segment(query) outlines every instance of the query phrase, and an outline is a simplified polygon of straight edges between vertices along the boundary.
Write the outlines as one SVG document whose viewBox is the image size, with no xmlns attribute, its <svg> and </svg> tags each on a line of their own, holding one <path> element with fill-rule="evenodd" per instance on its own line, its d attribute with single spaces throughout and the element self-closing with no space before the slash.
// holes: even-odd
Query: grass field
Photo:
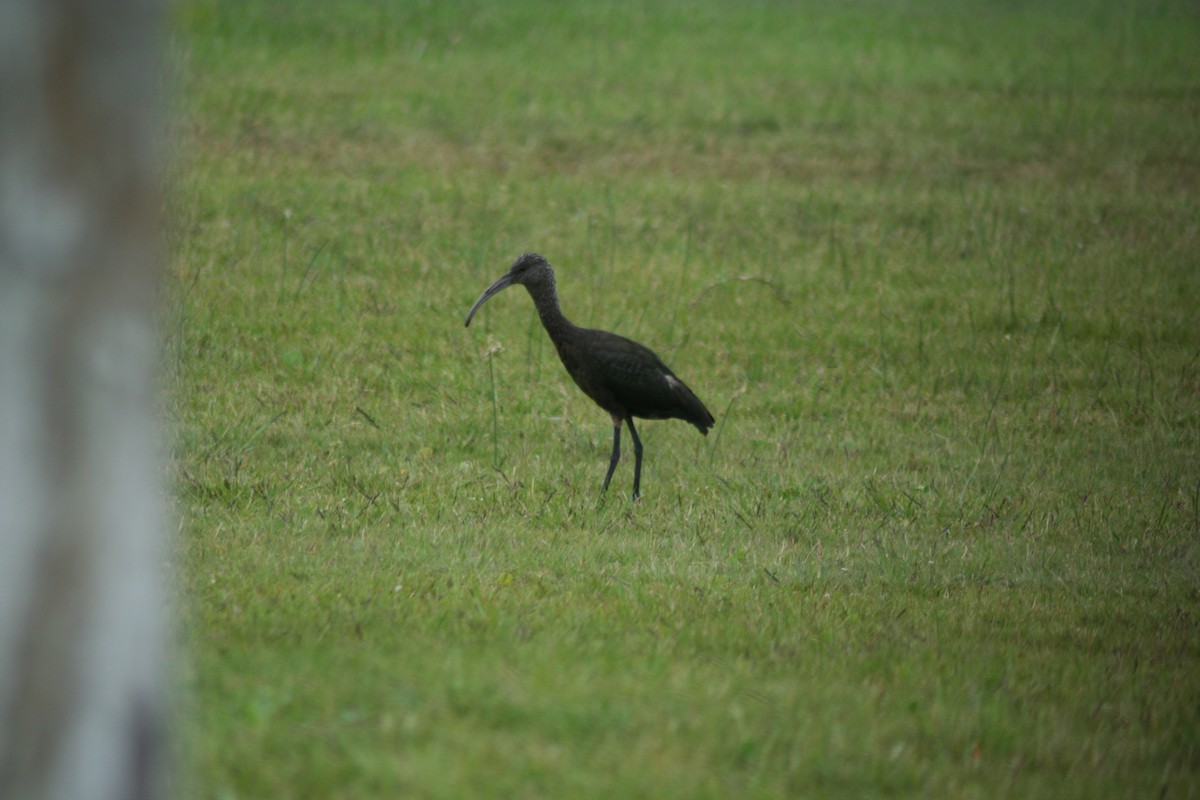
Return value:
<svg viewBox="0 0 1200 800">
<path fill-rule="evenodd" d="M 170 55 L 176 79 L 165 350 L 180 524 L 182 782 L 191 796 L 220 798 L 1200 797 L 1200 39 L 1200 17 L 1189 2 L 615 2 L 343 2 L 188 2 L 177 7 Z M 605 499 L 598 496 L 611 442 L 610 420 L 569 382 L 522 289 L 498 295 L 465 330 L 463 316 L 480 292 L 527 249 L 554 262 L 567 316 L 647 342 L 693 387 L 718 418 L 707 439 L 680 422 L 644 422 L 643 500 L 631 504 L 632 463 L 622 462 Z"/>
</svg>

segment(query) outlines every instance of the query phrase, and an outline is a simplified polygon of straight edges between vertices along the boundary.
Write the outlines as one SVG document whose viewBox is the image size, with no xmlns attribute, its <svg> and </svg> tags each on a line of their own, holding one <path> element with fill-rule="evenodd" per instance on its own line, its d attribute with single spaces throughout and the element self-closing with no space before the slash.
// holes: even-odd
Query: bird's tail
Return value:
<svg viewBox="0 0 1200 800">
<path fill-rule="evenodd" d="M 713 416 L 698 397 L 683 382 L 676 379 L 677 383 L 674 387 L 678 397 L 682 411 L 681 418 L 695 426 L 703 435 L 707 435 L 708 430 L 714 425 L 715 421 Z"/>
</svg>

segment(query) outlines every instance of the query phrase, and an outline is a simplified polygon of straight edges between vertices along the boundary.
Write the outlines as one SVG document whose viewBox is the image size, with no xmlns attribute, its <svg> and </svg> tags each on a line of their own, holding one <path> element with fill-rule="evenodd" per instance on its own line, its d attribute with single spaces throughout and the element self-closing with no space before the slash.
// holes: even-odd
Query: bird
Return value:
<svg viewBox="0 0 1200 800">
<path fill-rule="evenodd" d="M 641 344 L 611 332 L 577 326 L 565 317 L 560 307 L 554 272 L 549 262 L 539 253 L 526 253 L 515 259 L 506 273 L 485 290 L 471 308 L 464 324 L 468 327 L 476 313 L 488 300 L 509 286 L 517 284 L 525 287 L 533 301 L 540 319 L 569 375 L 583 392 L 612 417 L 614 443 L 600 495 L 606 492 L 620 458 L 622 425 L 628 426 L 635 454 L 633 500 L 639 500 L 643 447 L 634 424 L 634 419 L 678 419 L 688 422 L 705 435 L 714 424 L 713 416 L 698 397 L 652 350 Z"/>
</svg>

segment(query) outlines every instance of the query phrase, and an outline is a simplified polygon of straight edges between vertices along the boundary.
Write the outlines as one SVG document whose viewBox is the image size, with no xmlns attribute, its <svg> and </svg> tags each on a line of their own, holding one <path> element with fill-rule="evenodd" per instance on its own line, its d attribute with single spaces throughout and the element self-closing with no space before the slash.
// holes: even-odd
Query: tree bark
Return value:
<svg viewBox="0 0 1200 800">
<path fill-rule="evenodd" d="M 8 0 L 0 5 L 0 798 L 155 798 L 166 793 L 166 668 L 165 516 L 157 422 L 155 307 L 159 261 L 160 60 L 158 3 L 130 1 Z"/>
</svg>

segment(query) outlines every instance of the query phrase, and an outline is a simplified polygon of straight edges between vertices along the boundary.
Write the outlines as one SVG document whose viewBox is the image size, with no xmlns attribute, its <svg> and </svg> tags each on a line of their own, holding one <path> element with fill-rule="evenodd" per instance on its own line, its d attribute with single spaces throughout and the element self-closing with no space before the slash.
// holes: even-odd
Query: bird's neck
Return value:
<svg viewBox="0 0 1200 800">
<path fill-rule="evenodd" d="M 555 283 L 552 278 L 549 282 L 526 287 L 534 303 L 542 323 L 547 332 L 553 339 L 570 331 L 575 327 L 564 315 L 561 310 Z"/>
</svg>

